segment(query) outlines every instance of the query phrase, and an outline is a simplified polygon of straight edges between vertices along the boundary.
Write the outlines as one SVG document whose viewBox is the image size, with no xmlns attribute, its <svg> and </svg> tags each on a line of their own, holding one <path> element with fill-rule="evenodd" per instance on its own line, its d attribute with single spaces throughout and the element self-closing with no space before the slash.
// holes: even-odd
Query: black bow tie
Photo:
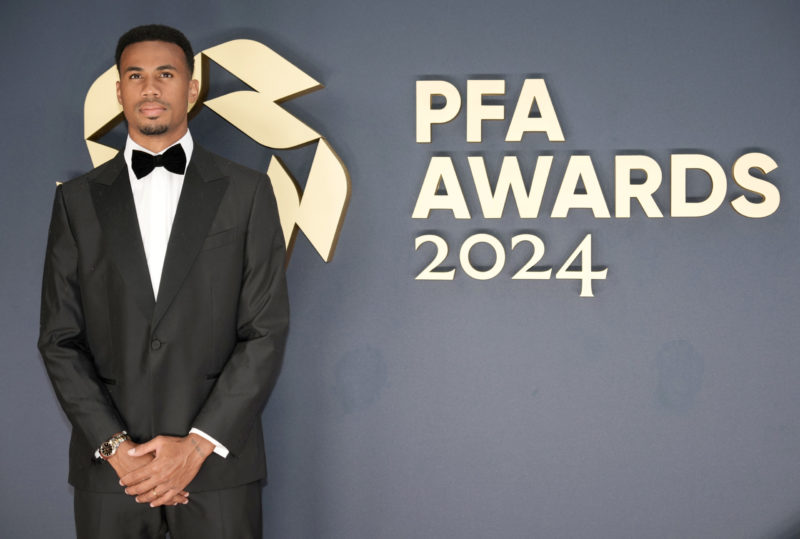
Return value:
<svg viewBox="0 0 800 539">
<path fill-rule="evenodd" d="M 132 155 L 132 169 L 138 180 L 145 177 L 157 167 L 162 166 L 170 172 L 177 174 L 184 174 L 186 166 L 186 157 L 183 149 L 180 144 L 176 144 L 162 154 L 157 155 L 153 155 L 137 150 L 133 150 Z"/>
</svg>

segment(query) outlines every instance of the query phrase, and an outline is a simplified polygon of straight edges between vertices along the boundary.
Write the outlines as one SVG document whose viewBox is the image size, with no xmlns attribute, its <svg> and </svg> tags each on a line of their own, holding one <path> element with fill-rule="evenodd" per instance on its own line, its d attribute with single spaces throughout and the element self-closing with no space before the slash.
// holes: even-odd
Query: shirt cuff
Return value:
<svg viewBox="0 0 800 539">
<path fill-rule="evenodd" d="M 202 437 L 212 443 L 215 447 L 213 451 L 215 453 L 223 458 L 227 458 L 229 451 L 225 446 L 215 439 L 209 435 L 202 431 L 196 428 L 193 428 L 189 431 Z"/>
</svg>

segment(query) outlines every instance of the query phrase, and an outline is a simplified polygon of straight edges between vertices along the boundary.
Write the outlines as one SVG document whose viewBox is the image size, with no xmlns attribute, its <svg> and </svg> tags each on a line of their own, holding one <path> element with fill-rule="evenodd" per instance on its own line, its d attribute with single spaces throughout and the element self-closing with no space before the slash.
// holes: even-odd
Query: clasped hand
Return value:
<svg viewBox="0 0 800 539">
<path fill-rule="evenodd" d="M 112 464 L 120 479 L 120 483 L 125 489 L 125 493 L 135 497 L 138 503 L 148 503 L 153 507 L 188 503 L 189 493 L 184 490 L 196 475 L 207 457 L 213 452 L 214 446 L 207 440 L 195 434 L 191 434 L 185 437 L 158 436 L 143 444 L 138 445 L 131 443 L 122 444 L 116 456 L 120 456 Z"/>
</svg>

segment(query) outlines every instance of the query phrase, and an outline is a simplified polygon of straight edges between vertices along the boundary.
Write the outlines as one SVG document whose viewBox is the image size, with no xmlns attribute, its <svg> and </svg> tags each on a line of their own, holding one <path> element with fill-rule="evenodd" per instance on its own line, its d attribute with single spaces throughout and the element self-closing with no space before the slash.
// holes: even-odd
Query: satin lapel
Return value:
<svg viewBox="0 0 800 539">
<path fill-rule="evenodd" d="M 227 187 L 228 183 L 214 163 L 210 154 L 196 145 L 187 170 L 169 240 L 151 327 L 155 329 L 173 301 L 197 256 L 203 244 Z"/>
<path fill-rule="evenodd" d="M 97 176 L 91 179 L 89 183 L 93 202 L 98 219 L 100 223 L 106 248 L 144 315 L 148 318 L 152 316 L 155 300 L 140 231 L 126 166 L 121 153 L 107 167 L 98 172 Z"/>
</svg>

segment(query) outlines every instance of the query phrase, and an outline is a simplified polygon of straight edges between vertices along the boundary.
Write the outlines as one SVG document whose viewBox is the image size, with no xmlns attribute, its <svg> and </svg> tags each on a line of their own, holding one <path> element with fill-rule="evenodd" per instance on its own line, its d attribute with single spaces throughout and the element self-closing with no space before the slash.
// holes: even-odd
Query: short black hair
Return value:
<svg viewBox="0 0 800 539">
<path fill-rule="evenodd" d="M 194 70 L 194 54 L 190 43 L 183 33 L 176 29 L 168 26 L 156 24 L 152 24 L 134 27 L 120 37 L 116 48 L 115 61 L 119 73 L 120 70 L 120 61 L 122 53 L 126 47 L 135 43 L 146 41 L 161 41 L 174 44 L 180 47 L 184 52 L 189 70 L 190 77 Z"/>
</svg>

